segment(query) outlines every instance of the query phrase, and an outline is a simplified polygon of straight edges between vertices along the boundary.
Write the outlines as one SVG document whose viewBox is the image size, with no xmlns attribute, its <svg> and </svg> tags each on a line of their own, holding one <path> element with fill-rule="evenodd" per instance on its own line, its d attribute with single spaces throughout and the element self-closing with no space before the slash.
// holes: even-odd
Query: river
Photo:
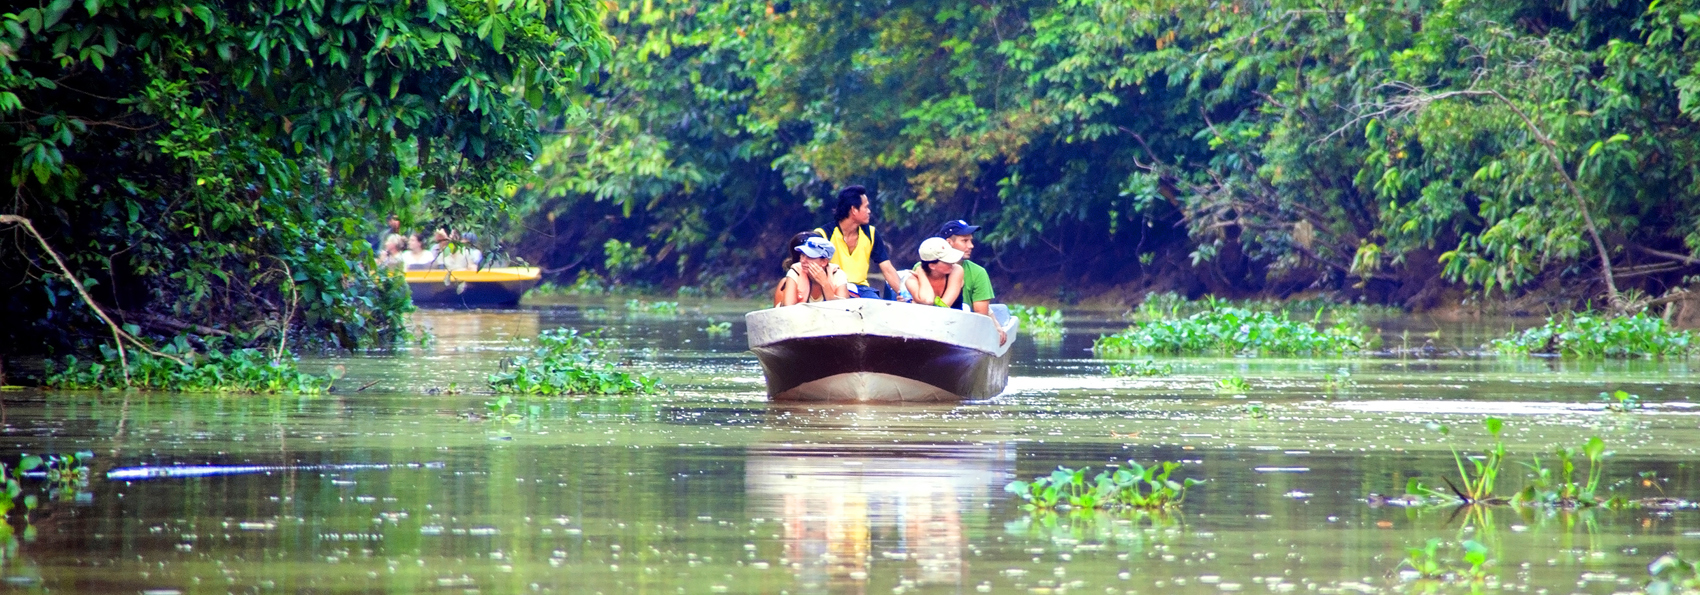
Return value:
<svg viewBox="0 0 1700 595">
<path fill-rule="evenodd" d="M 1371 495 L 1401 495 L 1409 478 L 1458 480 L 1452 449 L 1477 454 L 1490 443 L 1481 420 L 1503 418 L 1508 459 L 1499 492 L 1505 496 L 1526 484 L 1526 462 L 1597 435 L 1609 446 L 1605 482 L 1626 497 L 1696 498 L 1700 418 L 1689 402 L 1700 383 L 1687 360 L 1591 362 L 1463 355 L 1504 322 L 1466 325 L 1384 320 L 1384 342 L 1437 345 L 1433 357 L 1323 359 L 1163 358 L 1177 368 L 1172 376 L 1117 378 L 1087 351 L 1094 337 L 1125 326 L 1114 313 L 1071 312 L 1063 341 L 1046 345 L 1019 338 L 1009 390 L 997 399 L 951 406 L 889 407 L 782 406 L 766 403 L 760 368 L 745 348 L 740 304 L 687 304 L 679 316 L 630 316 L 614 301 L 495 312 L 421 311 L 414 316 L 435 341 L 400 352 L 307 360 L 309 373 L 340 365 L 348 371 L 330 395 L 268 397 L 23 391 L 6 393 L 0 454 L 94 452 L 90 481 L 39 501 L 25 524 L 16 513 L 0 569 L 8 590 L 165 593 L 328 592 L 816 593 L 999 592 L 1057 593 L 1380 592 L 1499 590 L 1536 593 L 1616 593 L 1645 588 L 1649 562 L 1668 552 L 1700 560 L 1700 510 L 1394 507 Z M 509 340 L 559 326 L 606 329 L 632 364 L 660 373 L 670 392 L 659 397 L 520 399 L 505 416 L 490 414 L 483 378 L 501 365 Z M 1170 513 L 1030 513 L 1002 487 L 1064 465 L 1101 467 L 1128 461 L 1182 460 L 1177 476 L 1206 480 Z M 1482 581 L 1416 580 L 1401 561 L 1432 538 L 1444 540 L 1434 559 L 1444 569 L 1467 569 L 1459 543 L 1472 540 L 1488 548 Z M 1641 408 L 1611 412 L 1597 394 L 1622 389 L 1641 396 Z M 1250 389 L 1224 392 L 1217 380 L 1242 376 Z M 714 321 L 732 321 L 730 335 L 704 331 Z M 41 480 L 25 478 L 25 494 L 41 493 Z"/>
</svg>

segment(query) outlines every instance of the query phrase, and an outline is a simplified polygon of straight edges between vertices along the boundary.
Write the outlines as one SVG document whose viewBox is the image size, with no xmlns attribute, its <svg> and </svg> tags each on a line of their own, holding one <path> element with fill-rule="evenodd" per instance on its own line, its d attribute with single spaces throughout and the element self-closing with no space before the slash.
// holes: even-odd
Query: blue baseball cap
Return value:
<svg viewBox="0 0 1700 595">
<path fill-rule="evenodd" d="M 835 248 L 827 239 L 816 236 L 808 238 L 803 244 L 797 246 L 795 250 L 803 254 L 813 258 L 831 258 L 835 251 Z"/>
<path fill-rule="evenodd" d="M 971 225 L 964 220 L 959 219 L 948 222 L 944 224 L 936 235 L 936 237 L 947 238 L 959 235 L 971 235 L 981 229 L 981 226 Z"/>
</svg>

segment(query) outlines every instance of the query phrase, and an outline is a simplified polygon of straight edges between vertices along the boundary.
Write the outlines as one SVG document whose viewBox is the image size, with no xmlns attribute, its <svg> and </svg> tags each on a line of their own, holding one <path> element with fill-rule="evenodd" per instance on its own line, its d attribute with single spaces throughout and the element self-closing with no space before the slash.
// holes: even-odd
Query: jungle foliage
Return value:
<svg viewBox="0 0 1700 595">
<path fill-rule="evenodd" d="M 400 277 L 376 268 L 368 240 L 388 213 L 398 214 L 410 228 L 478 229 L 503 219 L 509 195 L 541 148 L 540 127 L 583 113 L 570 101 L 612 49 L 600 25 L 604 4 L 590 0 L 423 0 L 419 1 L 295 0 L 255 3 L 220 0 L 29 0 L 0 12 L 0 161 L 8 167 L 0 183 L 0 212 L 29 217 L 108 313 L 158 339 L 184 333 L 250 347 L 298 328 L 302 338 L 349 348 L 384 344 L 401 334 L 409 300 Z M 9 314 L 0 339 L 8 348 L 79 347 L 103 328 L 46 254 L 11 226 L 0 230 L 0 308 Z"/>
<path fill-rule="evenodd" d="M 545 150 L 539 180 L 516 195 L 524 210 L 549 223 L 520 233 L 524 251 L 556 266 L 595 269 L 603 242 L 615 238 L 648 250 L 618 274 L 725 288 L 765 279 L 785 237 L 827 219 L 823 202 L 836 187 L 859 182 L 877 190 L 876 217 L 900 259 L 944 219 L 964 217 L 986 226 L 976 257 L 998 277 L 1112 285 L 1166 274 L 1190 294 L 1245 295 L 1318 287 L 1414 307 L 1433 305 L 1448 282 L 1496 293 L 1551 287 L 1576 299 L 1682 286 L 1700 247 L 1698 46 L 1689 39 L 1700 23 L 1695 1 L 1519 0 L 1504 2 L 1252 0 L 1065 0 L 986 3 L 940 0 L 703 3 L 688 0 L 621 3 L 607 18 L 620 42 L 585 108 L 594 116 L 567 124 Z"/>
</svg>

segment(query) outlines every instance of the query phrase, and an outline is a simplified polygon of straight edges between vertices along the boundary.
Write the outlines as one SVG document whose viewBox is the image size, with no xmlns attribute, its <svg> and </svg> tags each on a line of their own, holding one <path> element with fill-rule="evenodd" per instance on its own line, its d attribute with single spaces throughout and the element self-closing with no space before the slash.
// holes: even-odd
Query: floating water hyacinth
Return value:
<svg viewBox="0 0 1700 595">
<path fill-rule="evenodd" d="M 1115 509 L 1120 508 L 1153 510 L 1177 506 L 1184 500 L 1188 490 L 1202 482 L 1191 478 L 1172 480 L 1170 475 L 1182 465 L 1178 462 L 1161 462 L 1147 467 L 1130 460 L 1124 468 L 1101 471 L 1088 482 L 1087 475 L 1089 468 L 1072 469 L 1060 466 L 1048 476 L 1037 477 L 1032 481 L 1015 481 L 1005 485 L 1005 490 L 1025 500 L 1024 507 L 1030 510 L 1047 510 L 1063 507 L 1087 509 Z"/>
<path fill-rule="evenodd" d="M 619 370 L 605 355 L 611 345 L 597 333 L 582 336 L 574 329 L 557 329 L 540 333 L 536 340 L 521 340 L 519 346 L 526 351 L 505 363 L 503 371 L 489 375 L 489 386 L 497 393 L 552 395 L 574 394 L 585 395 L 656 394 L 660 389 L 659 379 L 639 372 Z"/>
<path fill-rule="evenodd" d="M 1638 313 L 1633 315 L 1612 317 L 1586 314 L 1548 318 L 1543 325 L 1512 333 L 1491 343 L 1492 348 L 1500 353 L 1517 354 L 1548 354 L 1581 357 L 1623 358 L 1690 355 L 1694 353 L 1696 346 L 1692 332 L 1673 329 L 1662 319 Z"/>
<path fill-rule="evenodd" d="M 1209 354 L 1232 355 L 1337 355 L 1356 352 L 1363 348 L 1367 327 L 1344 318 L 1325 328 L 1317 323 L 1292 320 L 1285 311 L 1277 313 L 1253 311 L 1242 308 L 1213 305 L 1211 309 L 1182 318 L 1165 318 L 1137 324 L 1117 334 L 1100 337 L 1094 344 L 1094 352 L 1103 356 L 1150 354 L 1190 355 Z M 1318 320 L 1324 318 L 1319 311 Z"/>
</svg>

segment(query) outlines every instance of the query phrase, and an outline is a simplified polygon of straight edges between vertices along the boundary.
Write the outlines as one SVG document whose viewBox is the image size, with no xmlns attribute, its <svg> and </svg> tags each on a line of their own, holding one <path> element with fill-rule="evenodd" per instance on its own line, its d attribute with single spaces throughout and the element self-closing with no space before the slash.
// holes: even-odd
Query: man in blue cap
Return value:
<svg viewBox="0 0 1700 595">
<path fill-rule="evenodd" d="M 990 311 L 990 305 L 995 296 L 987 271 L 981 266 L 969 260 L 974 248 L 973 234 L 982 228 L 959 219 L 945 223 L 935 235 L 946 240 L 951 247 L 964 253 L 963 259 L 959 263 L 964 269 L 963 287 L 956 303 L 951 304 L 950 307 L 971 310 L 976 313 L 995 318 Z M 999 328 L 1000 343 L 1006 339 L 1004 331 Z"/>
</svg>

